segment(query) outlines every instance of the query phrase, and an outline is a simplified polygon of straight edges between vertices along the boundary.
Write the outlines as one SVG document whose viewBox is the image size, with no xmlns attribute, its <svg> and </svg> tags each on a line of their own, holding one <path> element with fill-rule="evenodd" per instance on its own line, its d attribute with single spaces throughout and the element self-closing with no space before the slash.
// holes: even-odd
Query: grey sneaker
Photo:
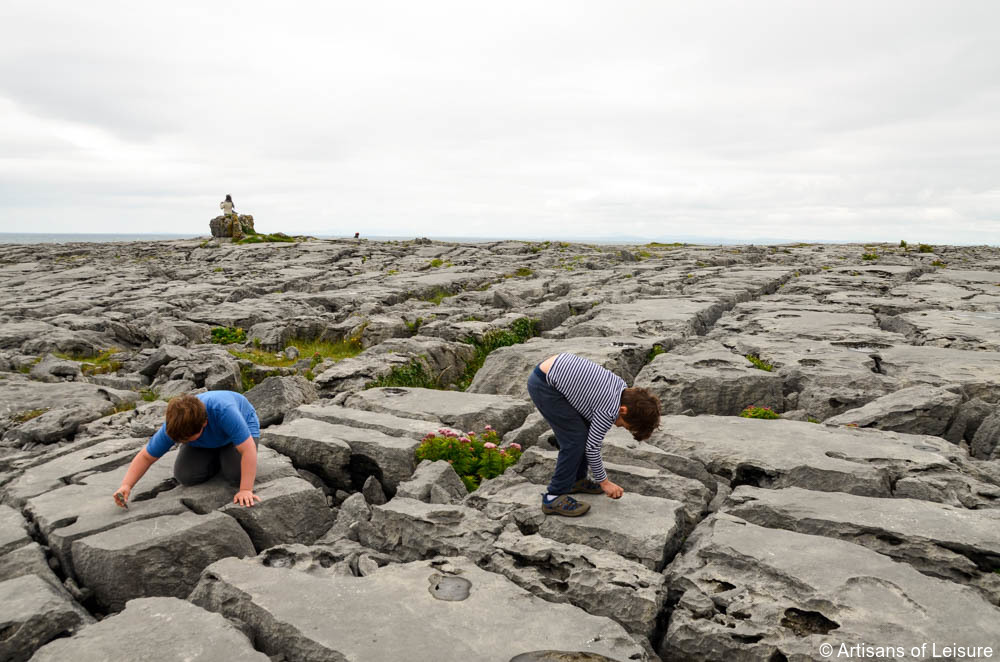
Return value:
<svg viewBox="0 0 1000 662">
<path fill-rule="evenodd" d="M 543 496 L 542 510 L 545 515 L 558 515 L 570 517 L 576 517 L 584 515 L 590 508 L 589 504 L 577 500 L 565 494 L 559 496 L 550 503 L 545 503 Z"/>
</svg>

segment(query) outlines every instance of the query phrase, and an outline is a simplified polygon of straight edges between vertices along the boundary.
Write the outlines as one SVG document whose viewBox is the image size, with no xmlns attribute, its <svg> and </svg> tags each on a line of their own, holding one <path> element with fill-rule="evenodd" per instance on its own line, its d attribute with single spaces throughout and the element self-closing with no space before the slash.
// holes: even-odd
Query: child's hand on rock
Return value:
<svg viewBox="0 0 1000 662">
<path fill-rule="evenodd" d="M 608 478 L 599 484 L 606 496 L 607 496 L 613 499 L 617 499 L 621 497 L 624 492 L 623 488 L 612 482 Z"/>
<path fill-rule="evenodd" d="M 249 490 L 239 490 L 234 497 L 233 502 L 249 507 L 254 505 L 254 500 L 259 503 L 262 499 L 260 497 L 254 494 Z"/>
<path fill-rule="evenodd" d="M 120 508 L 128 509 L 127 502 L 130 495 L 131 488 L 123 484 L 113 495 L 114 501 Z"/>
</svg>

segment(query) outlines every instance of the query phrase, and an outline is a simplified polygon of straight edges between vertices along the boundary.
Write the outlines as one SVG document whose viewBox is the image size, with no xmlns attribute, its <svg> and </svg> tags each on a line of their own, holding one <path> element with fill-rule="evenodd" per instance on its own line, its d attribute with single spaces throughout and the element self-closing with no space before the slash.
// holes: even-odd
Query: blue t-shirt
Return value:
<svg viewBox="0 0 1000 662">
<path fill-rule="evenodd" d="M 230 444 L 239 445 L 249 437 L 260 438 L 259 420 L 251 403 L 241 394 L 229 391 L 209 391 L 195 396 L 205 404 L 207 412 L 207 425 L 198 439 L 189 444 L 194 447 L 217 448 Z M 175 442 L 167 435 L 165 422 L 147 444 L 146 451 L 157 459 L 167 452 Z"/>
</svg>

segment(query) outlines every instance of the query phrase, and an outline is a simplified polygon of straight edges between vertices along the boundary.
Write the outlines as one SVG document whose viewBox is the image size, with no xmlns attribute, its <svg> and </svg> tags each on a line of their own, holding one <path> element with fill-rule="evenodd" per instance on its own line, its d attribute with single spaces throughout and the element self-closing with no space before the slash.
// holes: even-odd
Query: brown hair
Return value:
<svg viewBox="0 0 1000 662">
<path fill-rule="evenodd" d="M 174 398 L 169 401 L 166 412 L 166 431 L 171 440 L 177 443 L 184 443 L 192 436 L 202 431 L 203 426 L 207 420 L 207 411 L 203 402 L 195 396 L 185 394 Z"/>
<path fill-rule="evenodd" d="M 653 431 L 659 427 L 661 409 L 659 399 L 647 389 L 638 387 L 631 387 L 623 390 L 621 398 L 621 405 L 626 407 L 626 412 L 623 416 L 624 421 L 635 439 L 641 441 L 650 437 Z"/>
</svg>

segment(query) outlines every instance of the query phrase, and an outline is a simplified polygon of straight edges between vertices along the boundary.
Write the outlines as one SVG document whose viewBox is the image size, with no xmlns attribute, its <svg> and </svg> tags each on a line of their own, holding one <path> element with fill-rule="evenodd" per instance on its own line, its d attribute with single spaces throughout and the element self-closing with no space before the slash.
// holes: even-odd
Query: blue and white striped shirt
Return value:
<svg viewBox="0 0 1000 662">
<path fill-rule="evenodd" d="M 616 375 L 590 360 L 568 353 L 562 353 L 557 356 L 547 374 L 547 383 L 564 395 L 571 406 L 590 423 L 586 446 L 586 457 L 595 481 L 600 482 L 607 478 L 601 456 L 603 440 L 618 418 L 621 404 L 621 393 L 627 386 L 626 382 Z"/>
</svg>

